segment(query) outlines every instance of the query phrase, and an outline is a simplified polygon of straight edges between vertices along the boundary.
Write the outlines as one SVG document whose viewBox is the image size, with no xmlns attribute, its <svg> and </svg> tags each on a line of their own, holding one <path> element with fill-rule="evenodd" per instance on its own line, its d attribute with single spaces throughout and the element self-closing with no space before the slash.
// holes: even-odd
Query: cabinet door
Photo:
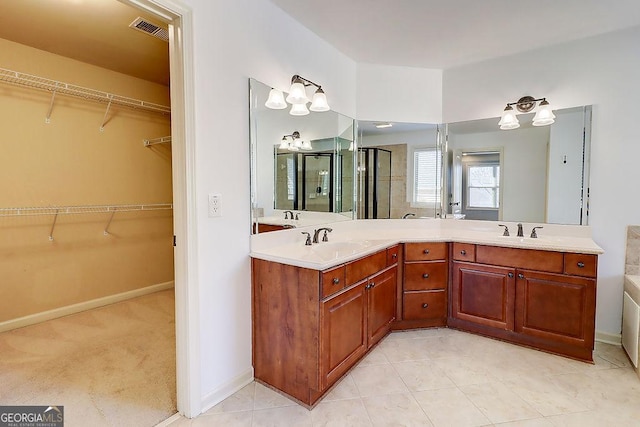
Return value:
<svg viewBox="0 0 640 427">
<path fill-rule="evenodd" d="M 368 292 L 368 320 L 367 324 L 368 338 L 368 347 L 380 340 L 390 330 L 391 324 L 395 319 L 396 307 L 397 283 L 397 268 L 393 267 L 370 278 L 367 286 Z"/>
<path fill-rule="evenodd" d="M 514 330 L 515 269 L 482 265 L 471 263 L 453 262 L 452 297 L 452 316 L 457 319 L 504 330 Z"/>
<path fill-rule="evenodd" d="M 549 341 L 592 349 L 594 342 L 596 279 L 585 278 L 524 270 L 518 270 L 516 294 L 516 331 L 523 334 L 544 339 Z"/>
<path fill-rule="evenodd" d="M 322 389 L 326 388 L 338 379 L 364 354 L 367 348 L 366 321 L 367 299 L 366 280 L 353 286 L 347 290 L 321 303 L 321 332 L 320 343 L 321 375 Z"/>
</svg>

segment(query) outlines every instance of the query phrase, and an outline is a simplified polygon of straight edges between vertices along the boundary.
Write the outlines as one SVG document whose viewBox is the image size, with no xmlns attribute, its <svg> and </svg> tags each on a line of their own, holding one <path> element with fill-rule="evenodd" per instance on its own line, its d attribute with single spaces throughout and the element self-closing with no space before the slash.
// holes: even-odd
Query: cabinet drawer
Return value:
<svg viewBox="0 0 640 427">
<path fill-rule="evenodd" d="M 390 266 L 397 263 L 399 259 L 399 245 L 396 245 L 386 250 L 387 258 L 387 266 Z"/>
<path fill-rule="evenodd" d="M 447 259 L 447 243 L 405 243 L 405 261 L 442 260 Z"/>
<path fill-rule="evenodd" d="M 446 304 L 446 290 L 437 290 L 435 291 L 410 292 L 404 293 L 404 306 L 403 318 L 406 320 L 441 318 L 446 317 L 447 313 Z"/>
<path fill-rule="evenodd" d="M 351 262 L 346 265 L 345 278 L 347 287 L 366 278 L 386 268 L 387 262 L 387 254 L 385 249 L 381 251 L 363 258 Z"/>
<path fill-rule="evenodd" d="M 452 254 L 453 260 L 461 261 L 474 262 L 476 261 L 476 244 L 458 243 L 453 243 L 453 247 Z"/>
<path fill-rule="evenodd" d="M 477 245 L 476 250 L 476 262 L 485 264 L 510 267 L 533 270 L 556 273 L 562 273 L 564 269 L 564 255 L 560 252 L 537 250 Z"/>
<path fill-rule="evenodd" d="M 343 289 L 346 285 L 345 274 L 346 269 L 344 265 L 325 271 L 321 273 L 322 277 L 321 284 L 322 282 L 321 291 L 321 298 L 323 299 L 330 295 Z"/>
<path fill-rule="evenodd" d="M 439 261 L 435 262 L 406 263 L 404 269 L 405 278 L 404 285 L 404 290 L 422 290 L 445 289 L 447 284 L 447 261 Z"/>
<path fill-rule="evenodd" d="M 565 274 L 589 277 L 596 277 L 597 273 L 597 255 L 593 255 L 570 253 L 565 253 L 564 258 L 564 272 Z"/>
</svg>

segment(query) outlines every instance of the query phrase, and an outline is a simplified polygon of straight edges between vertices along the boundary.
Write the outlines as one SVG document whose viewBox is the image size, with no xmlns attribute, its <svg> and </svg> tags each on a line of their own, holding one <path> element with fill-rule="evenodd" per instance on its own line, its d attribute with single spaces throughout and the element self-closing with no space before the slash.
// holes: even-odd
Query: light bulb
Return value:
<svg viewBox="0 0 640 427">
<path fill-rule="evenodd" d="M 520 125 L 514 110 L 511 106 L 507 105 L 503 112 L 500 120 L 498 124 L 499 124 L 501 130 L 506 130 L 515 129 L 519 127 Z"/>
<path fill-rule="evenodd" d="M 314 93 L 311 106 L 308 108 L 312 111 L 317 112 L 322 112 L 330 110 L 325 93 L 321 88 L 318 88 L 316 92 Z"/>
<path fill-rule="evenodd" d="M 293 104 L 289 114 L 291 115 L 298 116 L 308 115 L 309 114 L 309 110 L 307 109 L 306 104 L 302 103 L 304 104 Z"/>
<path fill-rule="evenodd" d="M 543 126 L 552 124 L 555 120 L 555 116 L 548 102 L 544 99 L 540 104 L 538 109 L 533 119 L 532 126 Z"/>
<path fill-rule="evenodd" d="M 286 101 L 291 104 L 305 104 L 309 102 L 309 100 L 306 94 L 305 86 L 300 78 L 295 78 L 292 82 Z"/>
<path fill-rule="evenodd" d="M 278 90 L 279 89 L 272 88 L 269 93 L 268 99 L 265 103 L 265 107 L 272 109 L 283 109 L 287 107 L 282 91 Z"/>
</svg>

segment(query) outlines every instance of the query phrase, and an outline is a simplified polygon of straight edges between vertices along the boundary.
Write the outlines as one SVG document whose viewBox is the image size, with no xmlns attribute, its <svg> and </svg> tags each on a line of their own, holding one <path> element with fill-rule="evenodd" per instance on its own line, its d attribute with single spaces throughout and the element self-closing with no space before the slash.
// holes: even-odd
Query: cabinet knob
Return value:
<svg viewBox="0 0 640 427">
<path fill-rule="evenodd" d="M 428 273 L 425 273 L 421 276 L 425 279 L 428 279 L 429 278 L 429 274 Z"/>
<path fill-rule="evenodd" d="M 366 288 L 364 289 L 370 289 L 374 287 L 376 285 L 374 284 L 376 283 L 372 282 L 370 283 L 364 287 Z"/>
<path fill-rule="evenodd" d="M 397 254 L 395 253 L 393 253 L 392 256 L 393 259 L 396 259 L 397 258 Z"/>
<path fill-rule="evenodd" d="M 582 262 L 578 262 L 577 265 L 579 268 L 584 268 L 585 264 Z"/>
<path fill-rule="evenodd" d="M 513 278 L 514 277 L 514 273 L 510 273 L 512 272 L 508 273 L 508 277 L 510 278 Z"/>
<path fill-rule="evenodd" d="M 519 279 L 524 279 L 524 275 L 521 273 L 519 273 L 518 276 Z"/>
<path fill-rule="evenodd" d="M 466 255 L 466 250 L 461 250 L 460 253 L 462 255 Z"/>
<path fill-rule="evenodd" d="M 428 308 L 428 303 L 423 303 L 422 306 L 423 310 L 424 309 Z"/>
<path fill-rule="evenodd" d="M 430 253 L 429 249 L 426 249 L 422 252 L 425 254 L 429 254 Z"/>
<path fill-rule="evenodd" d="M 333 278 L 333 284 L 339 284 L 340 280 L 339 278 Z"/>
</svg>

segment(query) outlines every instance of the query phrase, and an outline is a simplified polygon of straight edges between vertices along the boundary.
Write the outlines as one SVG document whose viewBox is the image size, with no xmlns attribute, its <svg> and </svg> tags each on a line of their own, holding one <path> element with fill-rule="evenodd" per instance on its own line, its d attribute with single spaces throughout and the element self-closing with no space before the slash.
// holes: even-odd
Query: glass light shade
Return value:
<svg viewBox="0 0 640 427">
<path fill-rule="evenodd" d="M 549 104 L 545 99 L 540 104 L 538 109 L 533 119 L 532 126 L 543 126 L 552 124 L 555 120 L 555 116 Z"/>
<path fill-rule="evenodd" d="M 312 150 L 313 148 L 310 142 L 311 141 L 304 141 L 301 146 L 301 149 L 306 150 Z"/>
<path fill-rule="evenodd" d="M 288 150 L 291 151 L 299 151 L 299 148 L 297 147 L 292 144 L 290 146 L 289 144 Z"/>
<path fill-rule="evenodd" d="M 520 126 L 519 121 L 515 113 L 515 112 L 511 106 L 507 106 L 503 112 L 500 120 L 498 124 L 499 124 L 501 130 L 506 130 L 515 129 Z"/>
<path fill-rule="evenodd" d="M 305 87 L 303 83 L 299 81 L 294 81 L 291 86 L 286 101 L 291 104 L 305 104 L 309 102 L 306 92 Z"/>
<path fill-rule="evenodd" d="M 306 104 L 302 103 L 303 104 L 293 104 L 291 109 L 289 113 L 290 115 L 299 116 L 307 115 L 309 114 L 309 110 L 307 109 Z"/>
<path fill-rule="evenodd" d="M 287 137 L 283 138 L 278 148 L 281 149 L 287 149 L 289 148 L 289 144 L 286 138 Z"/>
<path fill-rule="evenodd" d="M 294 140 L 292 146 L 299 149 L 303 147 L 303 141 L 300 140 L 302 139 L 297 138 L 295 139 Z"/>
<path fill-rule="evenodd" d="M 309 108 L 311 111 L 318 112 L 322 112 L 330 110 L 324 91 L 319 87 L 314 94 L 312 99 L 312 103 Z"/>
<path fill-rule="evenodd" d="M 269 93 L 268 99 L 265 103 L 265 107 L 272 109 L 283 109 L 287 107 L 282 91 L 278 90 L 279 89 L 272 88 Z"/>
</svg>

